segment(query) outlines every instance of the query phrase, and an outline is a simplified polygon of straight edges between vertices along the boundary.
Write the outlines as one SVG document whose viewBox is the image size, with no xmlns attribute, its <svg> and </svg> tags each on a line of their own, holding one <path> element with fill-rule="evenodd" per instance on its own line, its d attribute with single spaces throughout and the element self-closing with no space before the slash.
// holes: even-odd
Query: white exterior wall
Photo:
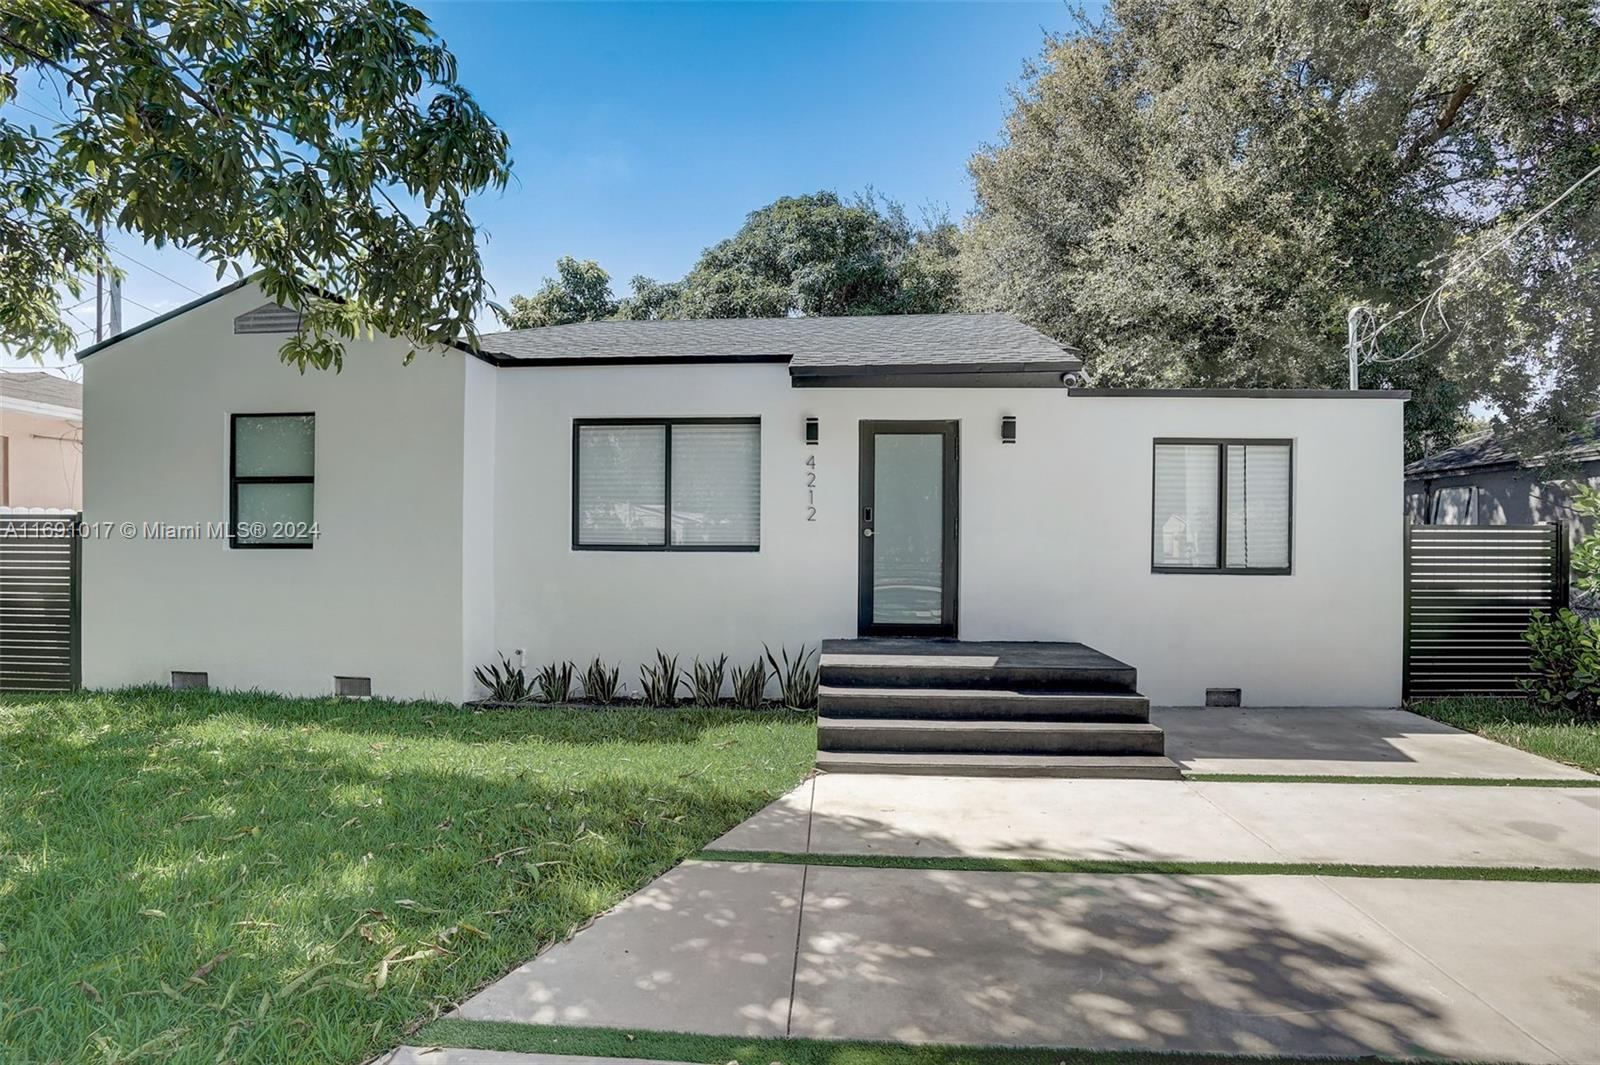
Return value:
<svg viewBox="0 0 1600 1065">
<path fill-rule="evenodd" d="M 232 550 L 222 539 L 168 540 L 101 532 L 85 543 L 83 563 L 83 682 L 96 687 L 167 681 L 171 669 L 207 671 L 212 687 L 266 689 L 308 695 L 329 694 L 334 674 L 371 676 L 375 694 L 464 698 L 464 633 L 487 627 L 483 607 L 473 630 L 468 621 L 466 578 L 486 581 L 486 552 L 463 550 L 467 527 L 487 521 L 483 505 L 463 506 L 463 479 L 489 449 L 481 421 L 472 427 L 476 458 L 465 455 L 464 414 L 492 410 L 493 369 L 459 352 L 418 354 L 412 366 L 401 365 L 407 347 L 393 341 L 348 344 L 343 372 L 297 371 L 277 359 L 283 335 L 233 335 L 232 317 L 265 301 L 257 288 L 246 286 L 85 359 L 85 520 L 94 530 L 148 522 L 225 522 L 229 514 L 229 415 L 233 413 L 315 412 L 315 516 L 322 534 L 311 550 Z M 474 499 L 492 495 L 481 483 Z"/>
<path fill-rule="evenodd" d="M 961 436 L 960 637 L 1079 640 L 1137 666 L 1141 689 L 1158 704 L 1198 704 L 1206 687 L 1241 687 L 1247 705 L 1395 705 L 1400 696 L 1402 556 L 1401 491 L 1402 403 L 1385 399 L 1148 398 L 1069 396 L 1064 389 L 794 389 L 782 364 L 495 368 L 455 351 L 401 365 L 405 347 L 388 341 L 349 345 L 344 373 L 297 372 L 277 361 L 281 335 L 233 335 L 231 318 L 263 301 L 246 287 L 86 359 L 85 508 L 93 530 L 84 552 L 84 681 L 93 687 L 165 681 L 172 669 L 208 671 L 213 686 L 327 694 L 335 674 L 371 676 L 375 694 L 475 698 L 472 668 L 523 647 L 531 665 L 604 656 L 637 688 L 637 665 L 659 648 L 683 656 L 724 654 L 747 663 L 767 644 L 794 648 L 856 633 L 858 423 L 862 420 L 957 419 Z M 575 551 L 571 545 L 571 449 L 574 418 L 758 416 L 762 421 L 762 541 L 757 553 Z M 1170 436 L 1294 439 L 1293 575 L 1151 574 L 1151 441 Z M 316 509 L 322 536 L 311 550 L 230 550 L 224 540 L 123 537 L 120 524 L 223 522 L 228 516 L 228 424 L 232 412 L 316 412 Z M 816 456 L 815 522 L 806 522 L 806 458 Z M 1001 415 L 1018 417 L 1018 443 L 999 443 Z M 803 444 L 804 417 L 820 418 L 820 446 Z"/>
<path fill-rule="evenodd" d="M 637 689 L 637 664 L 659 648 L 682 656 L 726 654 L 747 662 L 767 643 L 794 647 L 856 632 L 858 425 L 862 419 L 955 419 L 961 423 L 960 637 L 1079 640 L 1136 666 L 1142 691 L 1158 704 L 1199 704 L 1207 687 L 1241 687 L 1247 705 L 1394 705 L 1400 700 L 1402 567 L 1402 403 L 1389 399 L 1321 399 L 1069 397 L 1064 389 L 793 389 L 782 365 L 653 365 L 645 366 L 506 368 L 497 373 L 495 636 L 499 651 L 527 648 L 532 665 L 556 659 L 620 661 L 631 688 Z M 580 551 L 571 547 L 571 437 L 574 418 L 756 416 L 762 419 L 762 538 L 756 553 Z M 1154 574 L 1150 572 L 1152 440 L 1168 436 L 1288 438 L 1295 440 L 1293 575 Z M 805 459 L 817 455 L 816 522 L 806 522 Z M 999 443 L 1001 415 L 1018 417 L 1018 443 Z M 820 418 L 820 445 L 803 444 L 804 417 Z"/>
</svg>

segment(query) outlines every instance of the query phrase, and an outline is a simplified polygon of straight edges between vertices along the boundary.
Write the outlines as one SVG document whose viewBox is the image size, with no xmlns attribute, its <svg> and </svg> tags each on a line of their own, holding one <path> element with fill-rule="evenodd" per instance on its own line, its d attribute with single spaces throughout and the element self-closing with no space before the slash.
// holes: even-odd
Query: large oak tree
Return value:
<svg viewBox="0 0 1600 1065">
<path fill-rule="evenodd" d="M 962 251 L 963 291 L 975 306 L 1010 309 L 1081 350 L 1099 383 L 1132 385 L 1343 386 L 1346 311 L 1365 303 L 1386 326 L 1375 347 L 1363 371 L 1363 384 L 1414 388 L 1408 415 L 1413 452 L 1452 435 L 1472 402 L 1489 404 L 1520 429 L 1574 429 L 1600 396 L 1600 179 L 1592 179 L 1509 242 L 1510 232 L 1600 163 L 1600 21 L 1582 0 L 1116 0 L 1104 21 L 1051 40 L 1020 86 L 1002 139 L 971 160 L 980 203 Z M 1441 299 L 1401 314 L 1447 279 Z"/>
</svg>

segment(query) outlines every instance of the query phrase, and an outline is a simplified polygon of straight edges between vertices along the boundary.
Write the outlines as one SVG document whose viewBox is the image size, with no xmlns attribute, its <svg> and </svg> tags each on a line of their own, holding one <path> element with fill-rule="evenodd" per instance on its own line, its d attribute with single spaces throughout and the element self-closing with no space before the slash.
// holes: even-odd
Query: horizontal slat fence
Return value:
<svg viewBox="0 0 1600 1065">
<path fill-rule="evenodd" d="M 79 578 L 80 538 L 75 534 L 76 514 L 31 516 L 0 515 L 0 691 L 71 690 L 79 685 Z"/>
<path fill-rule="evenodd" d="M 1550 612 L 1566 604 L 1566 541 L 1561 524 L 1514 526 L 1447 526 L 1411 525 L 1407 527 L 1405 565 L 1405 660 L 1404 694 L 1406 698 L 1451 695 L 1519 695 L 1518 681 L 1528 675 L 1528 647 L 1521 637 L 1534 610 Z"/>
</svg>

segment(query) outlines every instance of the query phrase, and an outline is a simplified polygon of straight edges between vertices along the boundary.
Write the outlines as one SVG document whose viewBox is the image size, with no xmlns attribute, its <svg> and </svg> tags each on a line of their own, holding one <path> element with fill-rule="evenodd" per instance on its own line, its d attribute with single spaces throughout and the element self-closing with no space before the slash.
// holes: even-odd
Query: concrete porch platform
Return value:
<svg viewBox="0 0 1600 1065">
<path fill-rule="evenodd" d="M 1136 668 L 1081 643 L 1018 641 L 966 641 L 950 639 L 857 638 L 823 640 L 820 663 L 835 684 L 870 685 L 876 680 L 889 686 L 1012 688 L 1100 688 L 1131 691 L 1137 683 Z M 915 684 L 900 679 L 914 673 Z"/>
<path fill-rule="evenodd" d="M 1531 1062 L 1589 1061 L 1600 1034 L 1600 885 L 1328 880 L 1306 877 L 1087 876 L 690 863 L 667 874 L 570 941 L 555 947 L 462 1005 L 454 1017 L 734 1034 L 1320 1055 L 1390 1054 Z"/>
<path fill-rule="evenodd" d="M 1133 667 L 1080 643 L 871 638 L 823 641 L 820 666 L 817 768 L 829 773 L 902 774 L 1019 777 L 1176 779 L 1180 770 L 1164 753 L 1162 730 L 1149 722 L 1149 701 L 1136 691 L 1137 673 Z"/>
</svg>

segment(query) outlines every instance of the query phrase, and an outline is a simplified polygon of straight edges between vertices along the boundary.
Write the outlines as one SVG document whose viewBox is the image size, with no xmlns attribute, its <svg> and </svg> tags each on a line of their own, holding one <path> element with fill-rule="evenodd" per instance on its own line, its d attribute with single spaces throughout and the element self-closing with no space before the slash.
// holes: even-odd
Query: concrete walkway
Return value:
<svg viewBox="0 0 1600 1065">
<path fill-rule="evenodd" d="M 1592 774 L 1512 748 L 1405 711 L 1391 709 L 1301 708 L 1154 708 L 1150 720 L 1166 731 L 1166 753 L 1188 773 L 1217 773 L 1293 775 L 1594 779 Z"/>
<path fill-rule="evenodd" d="M 551 950 L 466 1002 L 456 1017 L 752 1035 L 1352 1056 L 1372 1053 L 1536 1062 L 1592 1062 L 1600 1040 L 1600 886 L 1292 877 L 1097 876 L 871 869 L 690 862 L 664 876 L 566 944 Z"/>
<path fill-rule="evenodd" d="M 1411 785 L 959 778 L 928 778 L 843 774 L 816 776 L 710 845 L 711 849 L 796 853 L 1109 859 L 1600 868 L 1600 789 Z"/>
<path fill-rule="evenodd" d="M 453 1017 L 742 1035 L 1342 1056 L 1373 1054 L 1529 1062 L 1600 1061 L 1600 885 L 1289 876 L 1101 875 L 841 867 L 795 863 L 691 861 L 667 873 L 566 943 L 557 945 L 467 1001 Z M 1362 784 L 1024 780 L 838 775 L 813 778 L 712 845 L 789 854 L 854 854 L 1600 868 L 1600 789 Z M 1319 738 L 1321 771 L 1386 776 L 1564 777 L 1564 768 L 1390 711 L 1368 721 L 1346 718 L 1348 736 Z M 1189 762 L 1235 773 L 1243 750 L 1252 772 L 1291 773 L 1266 738 L 1292 710 L 1241 714 L 1231 749 L 1212 721 L 1161 722 Z M 395 1059 L 410 1065 L 579 1065 L 549 1059 L 459 1052 Z"/>
</svg>

